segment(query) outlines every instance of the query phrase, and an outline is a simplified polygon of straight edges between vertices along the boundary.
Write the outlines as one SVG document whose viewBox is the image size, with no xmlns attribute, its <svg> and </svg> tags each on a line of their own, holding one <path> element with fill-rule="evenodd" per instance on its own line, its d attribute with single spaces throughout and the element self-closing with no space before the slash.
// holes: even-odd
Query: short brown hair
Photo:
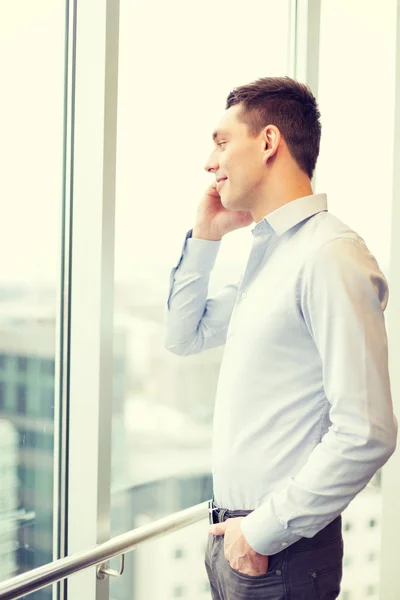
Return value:
<svg viewBox="0 0 400 600">
<path fill-rule="evenodd" d="M 311 179 L 314 171 L 319 152 L 321 132 L 320 114 L 316 100 L 308 86 L 288 77 L 269 77 L 256 80 L 252 83 L 235 88 L 228 94 L 226 109 L 241 102 L 243 108 L 239 115 L 240 120 L 248 125 L 251 136 L 257 136 L 266 125 L 271 124 L 278 127 L 293 157 L 299 166 Z"/>
</svg>

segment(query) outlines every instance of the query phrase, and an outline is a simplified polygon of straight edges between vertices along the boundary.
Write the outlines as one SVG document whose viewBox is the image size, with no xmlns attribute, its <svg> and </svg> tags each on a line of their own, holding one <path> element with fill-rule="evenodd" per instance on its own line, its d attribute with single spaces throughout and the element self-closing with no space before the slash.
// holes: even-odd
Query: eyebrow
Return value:
<svg viewBox="0 0 400 600">
<path fill-rule="evenodd" d="M 228 133 L 227 131 L 223 130 L 215 130 L 212 135 L 212 138 L 214 142 L 216 141 L 219 136 L 223 135 L 227 135 Z"/>
</svg>

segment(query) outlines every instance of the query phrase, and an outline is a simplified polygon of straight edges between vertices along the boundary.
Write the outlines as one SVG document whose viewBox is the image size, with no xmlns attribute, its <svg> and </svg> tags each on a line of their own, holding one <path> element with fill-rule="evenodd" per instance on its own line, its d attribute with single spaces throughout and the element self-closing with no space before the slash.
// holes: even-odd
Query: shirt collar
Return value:
<svg viewBox="0 0 400 600">
<path fill-rule="evenodd" d="M 255 225 L 252 229 L 253 233 L 262 228 L 262 224 L 266 221 L 279 237 L 304 220 L 320 212 L 327 211 L 327 194 L 314 194 L 308 196 L 299 198 L 295 200 L 291 201 L 277 209 L 268 215 L 260 222 Z"/>
</svg>

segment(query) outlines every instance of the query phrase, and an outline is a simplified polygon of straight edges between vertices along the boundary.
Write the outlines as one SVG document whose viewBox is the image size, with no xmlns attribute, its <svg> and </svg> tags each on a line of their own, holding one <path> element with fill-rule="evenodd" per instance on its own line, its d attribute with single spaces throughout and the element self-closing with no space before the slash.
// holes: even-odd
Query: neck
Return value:
<svg viewBox="0 0 400 600">
<path fill-rule="evenodd" d="M 286 204 L 292 201 L 302 197 L 308 196 L 313 194 L 311 183 L 308 177 L 304 174 L 294 178 L 284 177 L 275 186 L 271 186 L 271 181 L 268 185 L 268 189 L 264 189 L 258 200 L 255 204 L 252 213 L 253 220 L 257 223 L 274 211 Z"/>
</svg>

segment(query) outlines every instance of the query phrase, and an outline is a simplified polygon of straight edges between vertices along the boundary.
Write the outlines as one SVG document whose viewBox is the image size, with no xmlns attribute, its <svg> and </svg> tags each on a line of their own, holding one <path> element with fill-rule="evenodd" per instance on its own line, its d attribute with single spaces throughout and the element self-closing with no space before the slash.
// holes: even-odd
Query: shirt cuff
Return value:
<svg viewBox="0 0 400 600">
<path fill-rule="evenodd" d="M 259 554 L 268 556 L 276 554 L 301 539 L 301 536 L 295 534 L 289 531 L 288 527 L 283 518 L 275 513 L 273 505 L 273 500 L 271 497 L 267 502 L 255 510 L 244 518 L 241 523 L 241 529 L 248 544 Z"/>
</svg>

